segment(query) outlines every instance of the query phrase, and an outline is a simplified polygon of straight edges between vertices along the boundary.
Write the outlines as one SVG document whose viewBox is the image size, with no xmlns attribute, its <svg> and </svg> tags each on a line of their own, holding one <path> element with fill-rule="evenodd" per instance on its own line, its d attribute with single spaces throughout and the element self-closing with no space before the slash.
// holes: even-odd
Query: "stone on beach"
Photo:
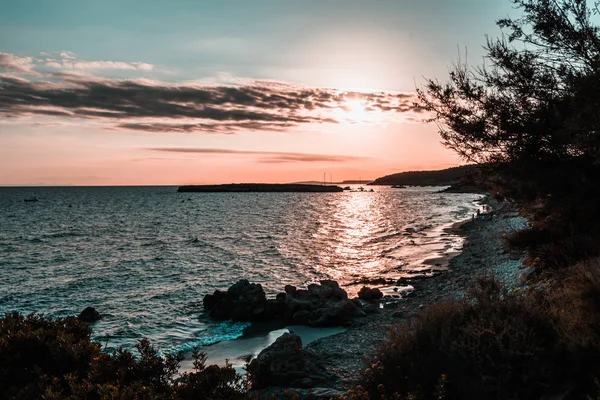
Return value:
<svg viewBox="0 0 600 400">
<path fill-rule="evenodd" d="M 358 293 L 358 297 L 361 299 L 369 301 L 372 300 L 377 300 L 382 298 L 383 294 L 380 289 L 376 288 L 370 288 L 365 286 L 363 287 L 362 287 Z"/>
<path fill-rule="evenodd" d="M 272 386 L 309 388 L 330 378 L 322 364 L 316 355 L 303 349 L 300 337 L 292 333 L 285 333 L 271 345 L 260 352 L 258 356 L 248 364 L 248 370 L 255 390 Z"/>
</svg>

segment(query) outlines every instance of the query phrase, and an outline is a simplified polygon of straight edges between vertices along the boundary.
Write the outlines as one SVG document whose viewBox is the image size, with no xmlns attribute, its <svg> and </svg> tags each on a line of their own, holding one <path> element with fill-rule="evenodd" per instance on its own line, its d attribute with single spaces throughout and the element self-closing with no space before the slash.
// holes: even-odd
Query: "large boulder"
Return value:
<svg viewBox="0 0 600 400">
<path fill-rule="evenodd" d="M 334 301 L 323 304 L 320 308 L 315 309 L 311 314 L 308 323 L 311 326 L 323 327 L 347 325 L 352 321 L 353 316 L 358 315 L 359 310 L 355 303 L 350 300 L 346 299 L 344 300 Z"/>
<path fill-rule="evenodd" d="M 267 317 L 267 300 L 264 290 L 260 284 L 253 284 L 244 278 L 233 285 L 225 292 L 217 290 L 211 295 L 206 295 L 203 300 L 204 307 L 212 318 L 231 319 L 237 321 L 254 321 L 263 319 Z"/>
<path fill-rule="evenodd" d="M 101 319 L 102 317 L 101 315 L 95 308 L 91 307 L 86 307 L 79 315 L 78 317 L 79 319 L 88 323 L 92 323 L 97 321 Z"/>
<path fill-rule="evenodd" d="M 296 288 L 292 286 L 285 286 L 286 296 L 285 301 L 286 305 L 285 316 L 286 322 L 293 324 L 304 324 L 312 326 L 335 326 L 344 325 L 350 322 L 353 315 L 356 315 L 357 307 L 352 301 L 348 300 L 348 296 L 346 291 L 340 288 L 337 282 L 332 280 L 324 280 L 317 284 L 309 284 L 306 290 Z"/>
<path fill-rule="evenodd" d="M 342 300 L 347 299 L 348 297 L 347 292 L 339 287 L 339 283 L 333 280 L 323 280 L 319 282 L 322 284 L 320 285 L 331 288 L 331 292 L 330 297 L 335 299 Z"/>
<path fill-rule="evenodd" d="M 377 288 L 370 288 L 366 286 L 362 287 L 358 293 L 358 297 L 363 300 L 369 301 L 373 300 L 377 300 L 383 298 L 383 293 Z"/>
<path fill-rule="evenodd" d="M 300 337 L 292 333 L 285 333 L 272 344 L 261 352 L 248 366 L 248 371 L 254 389 L 260 389 L 271 386 L 292 387 L 309 388 L 327 380 L 330 376 L 316 355 L 302 349 L 302 343 Z"/>
</svg>

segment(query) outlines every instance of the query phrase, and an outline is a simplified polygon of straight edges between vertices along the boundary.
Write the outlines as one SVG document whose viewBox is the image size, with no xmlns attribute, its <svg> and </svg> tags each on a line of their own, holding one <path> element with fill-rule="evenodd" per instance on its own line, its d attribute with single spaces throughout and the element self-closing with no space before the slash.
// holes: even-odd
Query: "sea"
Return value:
<svg viewBox="0 0 600 400">
<path fill-rule="evenodd" d="M 105 317 L 92 325 L 94 338 L 107 352 L 122 347 L 131 350 L 141 338 L 148 338 L 163 354 L 189 350 L 240 337 L 248 323 L 211 320 L 202 309 L 203 296 L 217 289 L 225 289 L 241 278 L 262 284 L 269 296 L 281 292 L 287 283 L 301 287 L 323 279 L 336 279 L 348 292 L 355 293 L 366 282 L 382 278 L 393 280 L 445 266 L 427 261 L 459 252 L 464 239 L 445 228 L 470 216 L 477 210 L 479 195 L 439 193 L 440 187 L 411 187 L 403 189 L 384 187 L 338 193 L 178 193 L 176 187 L 0 187 L 0 316 L 7 312 L 40 313 L 53 317 L 76 315 L 89 305 L 95 308 Z M 36 197 L 36 202 L 23 201 Z"/>
</svg>

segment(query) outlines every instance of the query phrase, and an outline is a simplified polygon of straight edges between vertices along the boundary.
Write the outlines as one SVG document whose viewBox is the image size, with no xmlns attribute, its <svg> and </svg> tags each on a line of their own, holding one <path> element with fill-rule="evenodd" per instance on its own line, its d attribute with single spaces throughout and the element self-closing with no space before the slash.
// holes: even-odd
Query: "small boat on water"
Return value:
<svg viewBox="0 0 600 400">
<path fill-rule="evenodd" d="M 32 197 L 24 199 L 24 202 L 38 202 L 39 200 L 35 197 Z"/>
<path fill-rule="evenodd" d="M 407 187 L 403 185 L 392 185 L 391 188 L 399 189 L 403 189 Z"/>
</svg>

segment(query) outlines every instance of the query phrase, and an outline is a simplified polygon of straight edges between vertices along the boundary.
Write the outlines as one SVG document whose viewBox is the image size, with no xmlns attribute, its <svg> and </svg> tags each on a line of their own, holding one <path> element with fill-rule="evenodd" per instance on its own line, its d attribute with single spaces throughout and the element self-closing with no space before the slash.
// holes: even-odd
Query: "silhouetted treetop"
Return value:
<svg viewBox="0 0 600 400">
<path fill-rule="evenodd" d="M 513 0 L 514 5 L 523 12 L 517 19 L 507 18 L 497 21 L 498 25 L 506 31 L 506 35 L 501 38 L 487 40 L 485 66 L 471 68 L 461 59 L 454 65 L 447 83 L 429 79 L 419 94 L 422 105 L 433 114 L 432 120 L 438 122 L 443 143 L 468 161 L 475 162 L 543 161 L 550 162 L 577 157 L 590 157 L 596 162 L 599 156 L 598 128 L 599 124 L 598 106 L 600 102 L 600 36 L 598 26 L 594 25 L 593 16 L 598 14 L 598 4 L 589 7 L 585 0 Z"/>
</svg>

